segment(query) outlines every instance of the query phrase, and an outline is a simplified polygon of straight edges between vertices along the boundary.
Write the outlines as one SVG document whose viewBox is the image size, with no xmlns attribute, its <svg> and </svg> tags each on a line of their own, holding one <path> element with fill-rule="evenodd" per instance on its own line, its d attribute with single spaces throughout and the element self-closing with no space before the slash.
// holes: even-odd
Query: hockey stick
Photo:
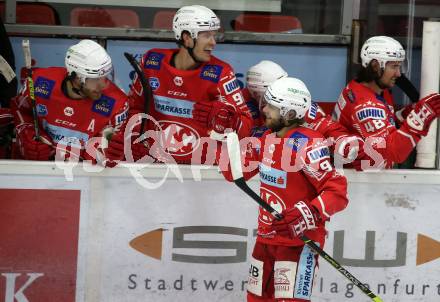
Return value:
<svg viewBox="0 0 440 302">
<path fill-rule="evenodd" d="M 266 202 L 247 185 L 244 179 L 241 164 L 241 156 L 239 140 L 237 134 L 234 132 L 230 132 L 227 137 L 227 147 L 233 180 L 235 184 L 252 198 L 262 207 L 273 215 L 274 218 L 278 220 L 282 219 L 282 214 L 277 212 L 275 209 Z M 355 285 L 365 294 L 373 300 L 371 301 L 379 302 L 383 302 L 381 298 L 376 295 L 367 287 L 347 270 L 343 267 L 333 258 L 306 236 L 302 235 L 300 239 L 328 262 L 351 282 Z"/>
<path fill-rule="evenodd" d="M 139 64 L 133 56 L 132 54 L 125 52 L 124 51 L 124 55 L 131 65 L 138 76 L 140 80 L 142 87 L 143 87 L 144 103 L 145 106 L 144 113 L 148 114 L 149 112 L 150 95 L 151 91 L 150 87 L 141 68 Z M 140 134 L 141 136 L 144 131 L 144 129 L 145 119 L 142 119 L 141 124 L 140 130 Z"/>
<path fill-rule="evenodd" d="M 28 83 L 29 91 L 29 95 L 31 100 L 33 120 L 34 124 L 35 136 L 35 140 L 40 141 L 40 133 L 39 129 L 37 113 L 36 108 L 36 104 L 34 92 L 34 83 L 32 78 L 31 57 L 30 44 L 29 40 L 26 39 L 22 41 L 22 46 L 24 55 L 25 63 L 25 67 L 27 71 L 27 77 L 26 79 Z"/>
<path fill-rule="evenodd" d="M 1 73 L 9 84 L 16 76 L 15 72 L 14 71 L 6 60 L 0 54 L 0 75 Z"/>
</svg>

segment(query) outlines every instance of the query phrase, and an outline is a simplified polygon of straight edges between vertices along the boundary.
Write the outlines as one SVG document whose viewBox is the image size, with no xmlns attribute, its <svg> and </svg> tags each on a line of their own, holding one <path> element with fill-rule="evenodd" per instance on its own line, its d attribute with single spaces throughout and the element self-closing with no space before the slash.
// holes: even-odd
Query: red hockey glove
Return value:
<svg viewBox="0 0 440 302">
<path fill-rule="evenodd" d="M 335 161 L 340 160 L 342 164 L 351 163 L 357 159 L 360 160 L 365 158 L 364 143 L 363 139 L 357 136 L 344 136 L 337 139 L 335 143 Z"/>
<path fill-rule="evenodd" d="M 193 117 L 196 121 L 205 126 L 209 130 L 213 130 L 218 133 L 224 133 L 227 128 L 231 128 L 236 131 L 238 130 L 240 123 L 240 114 L 236 110 L 236 109 L 233 105 L 219 101 L 214 101 L 212 102 L 199 102 L 194 105 L 193 113 Z"/>
<path fill-rule="evenodd" d="M 404 122 L 405 121 L 407 117 L 417 104 L 413 103 L 402 108 L 395 113 L 396 117 L 400 124 Z"/>
<path fill-rule="evenodd" d="M 429 130 L 429 127 L 431 123 L 435 118 L 440 116 L 440 94 L 435 93 L 425 97 L 417 102 L 414 108 L 406 118 L 406 123 L 403 124 L 401 128 L 402 130 L 406 130 L 412 133 L 424 136 L 426 136 Z"/>
<path fill-rule="evenodd" d="M 304 201 L 300 201 L 295 204 L 295 206 L 282 213 L 284 215 L 283 219 L 279 221 L 275 220 L 272 222 L 272 226 L 276 233 L 282 236 L 293 238 L 296 238 L 303 234 L 307 230 L 312 230 L 316 228 L 319 220 L 319 216 L 318 211 L 314 208 L 308 206 Z"/>
<path fill-rule="evenodd" d="M 16 128 L 16 134 L 20 152 L 23 158 L 27 160 L 50 160 L 54 156 L 55 152 L 52 142 L 51 138 L 40 129 L 40 141 L 35 140 L 35 135 L 36 135 L 34 127 L 32 124 L 23 124 Z"/>
<path fill-rule="evenodd" d="M 124 158 L 124 131 L 116 131 L 116 132 L 112 134 L 111 138 L 108 144 L 108 147 L 104 149 L 104 153 L 107 160 L 105 166 L 108 167 L 113 167 L 117 165 L 119 161 L 123 160 Z M 131 139 L 127 141 L 131 143 Z"/>
</svg>

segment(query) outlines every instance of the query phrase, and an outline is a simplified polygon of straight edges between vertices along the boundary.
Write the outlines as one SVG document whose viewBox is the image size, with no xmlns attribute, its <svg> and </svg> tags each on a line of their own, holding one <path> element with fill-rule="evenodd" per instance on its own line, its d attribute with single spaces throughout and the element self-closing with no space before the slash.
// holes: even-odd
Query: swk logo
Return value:
<svg viewBox="0 0 440 302">
<path fill-rule="evenodd" d="M 247 261 L 248 239 L 249 235 L 255 236 L 255 230 L 251 231 L 243 228 L 220 226 L 184 226 L 166 230 L 161 228 L 150 231 L 139 236 L 130 241 L 130 246 L 137 251 L 149 257 L 160 260 L 164 257 L 163 248 L 165 240 L 172 240 L 171 260 L 178 262 L 213 264 L 239 263 Z M 383 260 L 374 258 L 376 248 L 375 231 L 366 231 L 365 254 L 365 259 L 354 259 L 344 258 L 344 244 L 345 236 L 344 231 L 334 231 L 333 256 L 341 265 L 360 267 L 394 267 L 405 266 L 407 262 L 407 233 L 397 232 L 396 237 L 396 244 L 395 259 L 389 259 Z M 440 257 L 440 242 L 424 235 L 417 234 L 417 250 L 416 265 L 420 265 L 434 260 Z M 213 250 L 217 252 L 222 250 L 227 251 L 229 255 L 231 250 L 234 251 L 232 256 L 220 256 L 213 255 L 207 256 L 201 256 L 201 250 L 206 251 Z M 214 241 L 212 240 L 196 240 L 198 234 L 201 238 L 214 237 L 211 235 L 222 235 L 223 240 Z M 180 253 L 181 249 L 185 249 L 186 253 Z M 185 236 L 191 237 L 191 240 L 186 240 Z M 326 251 L 332 248 L 327 246 Z M 191 250 L 195 251 L 192 253 L 188 252 Z M 236 241 L 241 238 L 243 241 Z M 169 258 L 168 254 L 164 258 Z"/>
</svg>

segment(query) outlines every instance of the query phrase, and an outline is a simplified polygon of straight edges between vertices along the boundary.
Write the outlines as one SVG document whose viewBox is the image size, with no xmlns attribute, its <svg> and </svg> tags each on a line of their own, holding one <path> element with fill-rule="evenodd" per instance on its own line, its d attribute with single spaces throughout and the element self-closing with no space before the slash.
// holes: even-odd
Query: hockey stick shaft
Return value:
<svg viewBox="0 0 440 302">
<path fill-rule="evenodd" d="M 243 175 L 241 165 L 241 154 L 239 141 L 236 132 L 228 133 L 227 140 L 227 148 L 230 161 L 231 170 L 234 182 L 236 185 L 253 199 L 262 207 L 273 215 L 274 218 L 278 220 L 282 219 L 282 214 L 277 212 L 275 209 L 266 202 L 246 184 Z M 345 277 L 356 286 L 365 294 L 373 300 L 371 301 L 379 302 L 383 302 L 381 298 L 376 295 L 366 286 L 341 265 L 332 257 L 305 235 L 301 235 L 300 239 L 341 273 Z"/>
<path fill-rule="evenodd" d="M 32 111 L 33 119 L 35 134 L 35 140 L 40 141 L 40 134 L 36 107 L 36 103 L 34 91 L 34 83 L 32 78 L 31 53 L 30 48 L 30 44 L 29 40 L 26 39 L 22 41 L 22 46 L 24 55 L 25 63 L 25 67 L 27 71 L 27 77 L 26 79 L 28 83 L 29 92 L 29 96 L 31 100 Z"/>
<path fill-rule="evenodd" d="M 145 107 L 144 110 L 145 113 L 148 114 L 149 110 L 150 97 L 151 89 L 139 64 L 133 56 L 132 54 L 125 52 L 124 51 L 124 55 L 138 76 L 139 79 L 143 88 L 144 104 Z M 142 135 L 144 131 L 145 119 L 142 119 L 140 130 L 140 135 Z"/>
</svg>

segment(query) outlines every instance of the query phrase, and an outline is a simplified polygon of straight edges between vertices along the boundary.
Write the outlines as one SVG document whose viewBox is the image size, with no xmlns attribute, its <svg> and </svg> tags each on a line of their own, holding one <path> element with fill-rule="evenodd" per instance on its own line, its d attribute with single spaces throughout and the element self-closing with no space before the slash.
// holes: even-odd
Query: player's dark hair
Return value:
<svg viewBox="0 0 440 302">
<path fill-rule="evenodd" d="M 371 62 L 365 67 L 361 66 L 357 74 L 356 79 L 359 82 L 369 82 L 374 81 L 378 78 L 378 74 L 376 70 L 375 71 L 371 63 Z"/>
</svg>

